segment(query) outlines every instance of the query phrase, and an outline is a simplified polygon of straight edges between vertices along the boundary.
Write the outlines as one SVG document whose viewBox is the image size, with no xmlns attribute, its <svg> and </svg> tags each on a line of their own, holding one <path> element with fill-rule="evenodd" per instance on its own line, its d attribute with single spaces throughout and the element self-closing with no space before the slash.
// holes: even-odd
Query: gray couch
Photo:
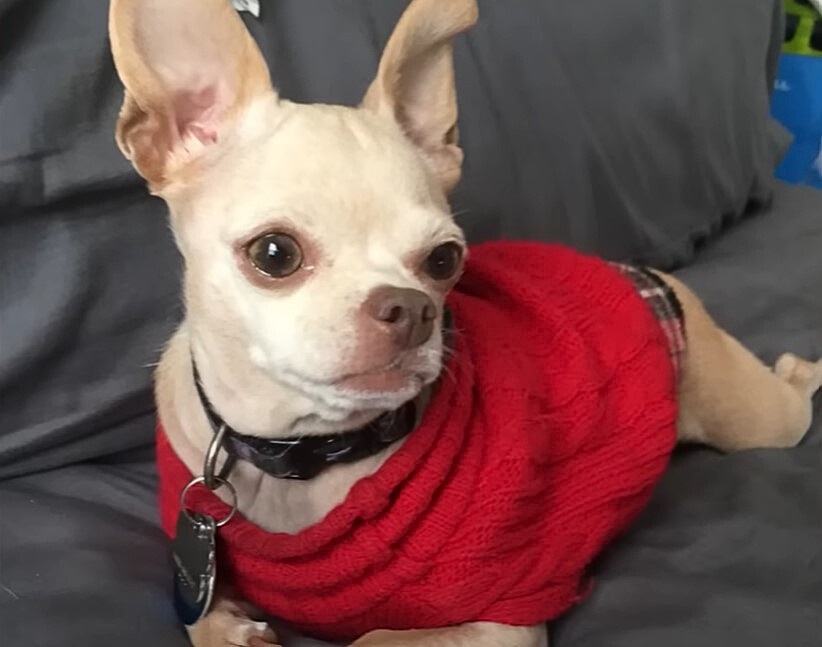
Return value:
<svg viewBox="0 0 822 647">
<path fill-rule="evenodd" d="M 179 261 L 168 233 L 162 203 L 151 198 L 115 148 L 111 136 L 121 94 L 107 49 L 104 0 L 0 0 L 0 643 L 5 647 L 185 646 L 170 603 L 170 570 L 154 504 L 152 365 L 181 311 L 178 293 Z M 822 193 L 773 182 L 773 169 L 787 142 L 768 115 L 768 101 L 782 37 L 781 0 L 592 0 L 565 2 L 484 0 L 480 25 L 456 47 L 466 173 L 453 204 L 472 240 L 507 237 L 559 240 L 613 259 L 632 259 L 675 270 L 697 290 L 719 321 L 768 362 L 783 350 L 822 357 Z M 723 456 L 701 448 L 681 451 L 637 526 L 594 565 L 598 586 L 592 597 L 552 627 L 553 644 L 561 647 L 822 646 L 822 410 L 819 420 L 801 448 Z M 378 53 L 401 9 L 404 0 L 264 0 L 261 20 L 246 17 L 268 60 L 281 93 L 295 100 L 357 102 L 375 69 Z"/>
</svg>

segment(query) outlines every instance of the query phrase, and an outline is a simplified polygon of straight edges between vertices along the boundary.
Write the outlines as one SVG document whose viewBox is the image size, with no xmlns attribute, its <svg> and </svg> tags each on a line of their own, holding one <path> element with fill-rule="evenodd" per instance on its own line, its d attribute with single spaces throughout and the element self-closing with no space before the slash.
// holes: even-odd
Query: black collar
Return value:
<svg viewBox="0 0 822 647">
<path fill-rule="evenodd" d="M 231 460 L 241 459 L 249 462 L 273 477 L 285 479 L 304 480 L 312 479 L 329 467 L 338 463 L 350 463 L 375 455 L 409 434 L 416 424 L 417 408 L 414 401 L 410 401 L 395 411 L 387 412 L 368 424 L 356 430 L 328 435 L 270 439 L 241 434 L 229 426 L 216 411 L 204 391 L 195 362 L 192 356 L 193 377 L 199 397 L 213 431 L 215 435 L 221 427 L 225 427 L 225 439 L 223 445 Z"/>
<path fill-rule="evenodd" d="M 268 439 L 241 434 L 229 426 L 216 411 L 205 393 L 192 355 L 192 364 L 194 381 L 199 398 L 215 435 L 223 426 L 225 430 L 223 445 L 229 456 L 229 460 L 223 468 L 222 473 L 227 476 L 235 460 L 240 459 L 251 463 L 264 472 L 276 478 L 300 480 L 310 480 L 334 464 L 355 462 L 377 454 L 406 436 L 413 430 L 417 422 L 417 404 L 411 400 L 395 411 L 387 412 L 361 428 L 331 435 Z M 444 348 L 452 348 L 454 330 L 452 316 L 449 309 L 444 309 L 442 331 Z"/>
</svg>

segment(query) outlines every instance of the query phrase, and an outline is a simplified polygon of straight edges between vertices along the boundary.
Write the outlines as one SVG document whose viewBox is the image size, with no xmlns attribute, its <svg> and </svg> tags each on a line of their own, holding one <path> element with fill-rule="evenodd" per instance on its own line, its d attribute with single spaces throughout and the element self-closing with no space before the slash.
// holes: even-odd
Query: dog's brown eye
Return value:
<svg viewBox="0 0 822 647">
<path fill-rule="evenodd" d="M 295 239 L 288 235 L 279 233 L 264 235 L 252 242 L 247 249 L 247 255 L 255 267 L 261 272 L 273 278 L 284 278 L 296 272 L 301 266 L 303 258 L 301 249 Z"/>
<path fill-rule="evenodd" d="M 462 255 L 462 250 L 461 246 L 453 242 L 449 242 L 438 246 L 433 250 L 425 260 L 423 268 L 426 274 L 435 280 L 442 281 L 453 278 L 459 268 Z"/>
</svg>

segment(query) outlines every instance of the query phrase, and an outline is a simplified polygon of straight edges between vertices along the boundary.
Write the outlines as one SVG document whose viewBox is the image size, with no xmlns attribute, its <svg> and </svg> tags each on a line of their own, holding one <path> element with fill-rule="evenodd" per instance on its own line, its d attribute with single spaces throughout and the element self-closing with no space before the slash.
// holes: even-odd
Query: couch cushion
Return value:
<svg viewBox="0 0 822 647">
<path fill-rule="evenodd" d="M 767 107 L 769 80 L 780 38 L 780 0 L 647 0 L 503 3 L 484 0 L 480 24 L 456 48 L 463 135 L 467 157 L 465 179 L 453 202 L 471 238 L 518 237 L 563 241 L 613 257 L 651 259 L 666 265 L 687 259 L 692 241 L 741 213 L 751 200 L 765 200 L 774 159 Z M 53 466 L 151 441 L 129 430 L 128 418 L 150 406 L 150 366 L 178 315 L 177 258 L 161 215 L 164 208 L 144 194 L 141 182 L 115 149 L 112 133 L 122 93 L 108 51 L 105 4 L 95 0 L 0 0 L 0 247 L 3 276 L 0 304 L 4 341 L 0 346 L 0 475 Z M 378 55 L 406 0 L 279 0 L 263 4 L 262 20 L 244 16 L 263 48 L 284 96 L 299 100 L 357 102 L 375 71 Z"/>
<path fill-rule="evenodd" d="M 822 624 L 822 406 L 817 406 L 815 428 L 800 448 L 787 451 L 753 451 L 725 457 L 703 449 L 680 452 L 638 524 L 597 563 L 594 595 L 552 627 L 552 647 L 721 647 L 743 644 L 747 647 L 818 647 Z M 169 587 L 170 572 L 166 542 L 159 529 L 155 501 L 155 472 L 149 452 L 104 464 L 81 465 L 0 482 L 0 625 L 8 645 L 118 647 L 184 647 L 187 643 L 173 616 Z M 816 251 L 822 247 L 822 193 L 781 186 L 775 200 L 776 211 L 746 223 L 700 255 L 697 265 L 681 274 L 698 292 L 721 323 L 768 359 L 788 348 L 813 357 L 822 353 L 822 293 L 817 289 L 822 263 Z M 285 647 L 318 647 L 318 642 L 284 637 Z M 138 419 L 139 433 L 149 435 L 154 421 L 148 416 Z"/>
<path fill-rule="evenodd" d="M 639 523 L 603 557 L 596 569 L 598 584 L 592 597 L 555 626 L 554 647 L 632 647 L 664 645 L 668 647 L 723 647 L 727 645 L 815 647 L 822 633 L 822 399 L 818 396 L 813 430 L 799 447 L 788 451 L 762 450 L 723 456 L 704 448 L 679 452 Z M 695 263 L 677 274 L 696 291 L 717 321 L 769 363 L 787 349 L 811 358 L 822 357 L 822 295 L 817 288 L 822 271 L 822 192 L 779 184 L 771 211 L 745 222 L 699 254 Z"/>
<path fill-rule="evenodd" d="M 154 411 L 151 383 L 152 367 L 180 312 L 178 286 L 179 260 L 168 230 L 162 202 L 145 198 L 141 188 L 129 191 L 91 195 L 52 205 L 24 218 L 4 223 L 0 235 L 0 403 L 0 477 L 40 470 L 151 443 L 151 434 L 134 422 L 137 417 Z"/>
<path fill-rule="evenodd" d="M 650 505 L 634 528 L 597 564 L 594 594 L 552 627 L 551 647 L 721 647 L 743 644 L 747 647 L 818 647 L 822 620 L 822 583 L 817 566 L 822 559 L 822 407 L 817 407 L 817 425 L 803 447 L 795 450 L 750 452 L 726 458 L 701 449 L 677 456 Z M 189 644 L 174 615 L 170 587 L 171 571 L 167 543 L 158 526 L 155 502 L 155 469 L 149 455 L 104 464 L 75 466 L 0 482 L 0 625 L 6 645 L 117 647 L 185 647 Z M 278 627 L 284 647 L 324 647 L 322 642 L 301 638 Z"/>
<path fill-rule="evenodd" d="M 127 452 L 100 463 L 77 465 L 0 482 L 0 622 L 4 646 L 85 647 L 191 647 L 174 611 L 171 589 L 172 570 L 168 544 L 159 526 L 155 490 L 157 477 L 151 449 Z M 323 647 L 321 642 L 296 637 L 285 628 L 278 626 L 278 634 L 289 647 Z M 148 431 L 154 422 L 147 416 L 138 422 Z"/>
<path fill-rule="evenodd" d="M 157 527 L 154 491 L 154 468 L 149 455 L 141 460 L 109 465 L 80 465 L 0 483 L 0 560 L 3 569 L 0 578 L 0 622 L 5 646 L 36 645 L 42 647 L 129 645 L 150 645 L 158 647 L 183 647 L 188 644 L 170 603 L 168 557 L 161 531 Z"/>
<path fill-rule="evenodd" d="M 468 155 L 465 180 L 456 202 L 470 214 L 463 220 L 479 238 L 502 235 L 560 239 L 610 255 L 635 255 L 673 261 L 687 256 L 689 235 L 714 227 L 722 216 L 740 214 L 749 198 L 764 198 L 775 161 L 767 100 L 782 37 L 781 0 L 637 0 L 554 3 L 535 2 L 505 3 L 484 0 L 478 27 L 457 43 L 457 61 L 462 111 L 462 133 Z M 21 206 L 36 206 L 89 188 L 138 182 L 113 147 L 111 132 L 121 93 L 108 52 L 105 6 L 93 0 L 49 0 L 32 5 L 24 0 L 1 0 L 0 112 L 5 116 L 0 138 L 0 200 L 4 219 L 14 218 Z M 379 52 L 407 0 L 373 0 L 343 3 L 330 0 L 282 0 L 264 4 L 260 21 L 244 14 L 271 64 L 273 76 L 285 96 L 298 100 L 356 103 L 374 72 Z"/>
<path fill-rule="evenodd" d="M 519 237 L 557 240 L 612 258 L 641 260 L 665 269 L 690 259 L 694 243 L 741 216 L 749 204 L 767 202 L 776 158 L 784 148 L 785 136 L 769 117 L 768 99 L 781 37 L 781 0 L 688 0 L 684 1 L 624 0 L 620 2 L 545 2 L 514 10 L 511 3 L 485 2 L 480 26 L 458 47 L 462 132 L 466 146 L 466 178 L 455 204 L 466 209 L 465 223 L 482 237 Z"/>
<path fill-rule="evenodd" d="M 822 358 L 822 292 L 818 289 L 822 270 L 822 192 L 805 186 L 794 186 L 779 182 L 770 209 L 745 221 L 722 238 L 706 246 L 696 262 L 677 273 L 698 295 L 721 326 L 730 331 L 755 353 L 770 363 L 787 350 L 811 358 Z"/>
</svg>

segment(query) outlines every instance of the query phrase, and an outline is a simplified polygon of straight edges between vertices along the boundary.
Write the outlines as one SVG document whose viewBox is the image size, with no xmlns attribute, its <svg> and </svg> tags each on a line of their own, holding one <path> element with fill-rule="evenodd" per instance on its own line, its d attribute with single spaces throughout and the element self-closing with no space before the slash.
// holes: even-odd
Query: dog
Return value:
<svg viewBox="0 0 822 647">
<path fill-rule="evenodd" d="M 289 538 L 309 533 L 325 520 L 339 521 L 351 492 L 375 488 L 391 465 L 404 465 L 402 455 L 417 439 L 415 427 L 434 409 L 442 386 L 460 377 L 460 339 L 466 339 L 460 307 L 449 326 L 446 309 L 464 270 L 473 294 L 496 281 L 494 271 L 472 277 L 464 235 L 451 216 L 446 197 L 460 179 L 463 154 L 458 144 L 452 41 L 477 21 L 476 0 L 412 0 L 387 44 L 375 78 L 359 107 L 293 104 L 277 96 L 264 59 L 228 0 L 111 0 L 110 23 L 111 51 L 126 93 L 116 129 L 117 144 L 154 193 L 167 201 L 174 236 L 185 261 L 185 318 L 164 353 L 156 375 L 156 395 L 163 442 L 189 476 L 203 475 L 224 505 L 262 533 L 297 551 Z M 811 397 L 822 383 L 822 366 L 785 353 L 771 370 L 713 322 L 695 295 L 675 277 L 646 271 L 639 277 L 666 295 L 684 321 L 686 342 L 673 356 L 680 373 L 660 369 L 658 418 L 667 429 L 674 409 L 664 400 L 669 389 L 676 394 L 674 441 L 703 443 L 723 451 L 796 446 L 811 425 Z M 505 622 L 479 617 L 458 618 L 446 625 L 414 626 L 413 621 L 371 628 L 354 638 L 356 647 L 446 646 L 461 647 L 526 647 L 547 645 L 546 620 Z M 187 628 L 194 647 L 276 645 L 277 636 L 240 594 L 244 581 L 218 582 L 214 595 Z M 624 328 L 650 329 L 651 311 L 639 313 L 641 299 L 629 300 L 621 273 L 551 248 L 529 246 L 476 252 L 503 275 L 511 252 L 561 259 L 611 281 L 633 313 Z M 286 451 L 271 452 L 278 440 L 311 450 L 297 462 Z M 229 460 L 215 441 L 215 432 L 232 431 Z M 664 337 L 654 332 L 650 351 L 662 367 Z M 317 442 L 353 437 L 317 456 Z M 654 457 L 655 478 L 669 450 L 665 440 Z M 299 598 L 284 595 L 282 603 L 300 615 Z M 388 435 L 373 427 L 388 415 Z M 419 563 L 403 553 L 406 570 Z M 362 428 L 376 447 L 362 445 Z M 327 613 L 339 610 L 329 593 Z M 408 423 L 392 436 L 398 417 Z M 640 504 L 650 493 L 643 481 Z M 427 550 L 419 541 L 406 550 Z M 443 419 L 464 415 L 456 408 Z M 419 604 L 420 617 L 431 610 Z"/>
</svg>

